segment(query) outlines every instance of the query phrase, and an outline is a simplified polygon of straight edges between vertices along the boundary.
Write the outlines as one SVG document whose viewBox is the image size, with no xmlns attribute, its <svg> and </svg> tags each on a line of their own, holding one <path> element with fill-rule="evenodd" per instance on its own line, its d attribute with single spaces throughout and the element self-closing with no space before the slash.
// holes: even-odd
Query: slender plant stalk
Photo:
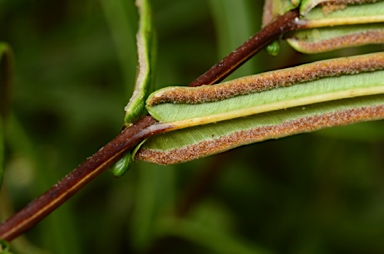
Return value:
<svg viewBox="0 0 384 254">
<path fill-rule="evenodd" d="M 253 36 L 241 46 L 236 49 L 194 81 L 189 84 L 189 86 L 194 87 L 204 85 L 211 85 L 219 82 L 225 78 L 254 55 L 270 43 L 275 38 L 289 31 L 298 29 L 305 25 L 304 23 L 300 24 L 295 20 L 300 16 L 298 10 L 293 10 L 288 12 L 277 19 L 269 25 L 265 26 L 262 30 Z"/>
<path fill-rule="evenodd" d="M 141 141 L 153 135 L 167 131 L 172 126 L 165 124 L 160 124 L 150 116 L 146 116 L 129 127 L 125 129 L 114 139 L 89 158 L 82 164 L 71 172 L 45 193 L 18 212 L 0 225 L 0 239 L 10 241 L 22 234 L 33 226 L 71 197 L 94 178 L 115 162 L 126 152 L 131 149 Z M 289 31 L 300 28 L 296 21 L 299 14 L 296 9 L 283 15 L 267 26 L 237 49 L 230 54 L 193 82 L 188 86 L 197 86 L 205 84 L 213 84 L 222 80 L 248 59 L 277 37 Z"/>
<path fill-rule="evenodd" d="M 98 175 L 119 159 L 126 151 L 133 148 L 140 141 L 150 136 L 161 132 L 167 129 L 170 125 L 162 124 L 158 124 L 151 116 L 146 116 L 130 127 L 124 130 L 114 139 L 89 158 L 82 164 L 71 172 L 51 188 L 45 193 L 0 225 L 0 238 L 10 241 L 30 228 L 54 210 Z"/>
</svg>

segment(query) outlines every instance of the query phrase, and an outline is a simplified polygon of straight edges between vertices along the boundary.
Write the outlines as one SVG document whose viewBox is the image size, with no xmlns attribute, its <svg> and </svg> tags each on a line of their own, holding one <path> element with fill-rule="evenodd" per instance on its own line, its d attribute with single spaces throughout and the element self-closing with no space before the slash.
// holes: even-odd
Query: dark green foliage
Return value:
<svg viewBox="0 0 384 254">
<path fill-rule="evenodd" d="M 4 241 L 0 240 L 0 254 L 12 254 L 9 250 L 9 243 L 8 243 Z"/>
</svg>

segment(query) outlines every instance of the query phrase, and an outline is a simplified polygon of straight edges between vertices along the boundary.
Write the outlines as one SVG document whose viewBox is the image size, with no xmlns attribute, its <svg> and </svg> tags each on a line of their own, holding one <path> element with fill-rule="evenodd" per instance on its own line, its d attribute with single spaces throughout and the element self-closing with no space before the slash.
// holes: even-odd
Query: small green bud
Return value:
<svg viewBox="0 0 384 254">
<path fill-rule="evenodd" d="M 270 55 L 274 56 L 278 55 L 278 54 L 280 50 L 280 46 L 278 41 L 273 41 L 273 42 L 269 44 L 266 48 L 267 53 Z"/>
</svg>

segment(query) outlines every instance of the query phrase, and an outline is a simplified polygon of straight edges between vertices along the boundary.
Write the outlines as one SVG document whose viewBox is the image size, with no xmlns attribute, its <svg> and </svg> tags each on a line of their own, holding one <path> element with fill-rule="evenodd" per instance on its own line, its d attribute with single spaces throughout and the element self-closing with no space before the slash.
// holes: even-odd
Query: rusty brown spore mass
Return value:
<svg viewBox="0 0 384 254">
<path fill-rule="evenodd" d="M 234 97 L 273 89 L 281 87 L 287 87 L 296 84 L 324 78 L 346 75 L 351 75 L 363 72 L 375 71 L 384 69 L 384 53 L 376 53 L 354 57 L 348 57 L 322 61 L 276 71 L 272 71 L 255 75 L 237 79 L 212 86 L 190 87 L 173 87 L 159 91 L 148 99 L 147 104 L 151 106 L 163 103 L 190 104 L 199 104 L 209 102 L 218 101 Z"/>
<path fill-rule="evenodd" d="M 310 116 L 284 122 L 278 125 L 267 126 L 259 127 L 248 130 L 244 130 L 210 140 L 203 141 L 199 143 L 176 149 L 170 150 L 165 152 L 148 149 L 141 149 L 136 155 L 135 159 L 142 160 L 165 165 L 179 163 L 188 161 L 225 151 L 235 147 L 252 143 L 263 141 L 269 139 L 274 139 L 301 133 L 313 131 L 328 127 L 340 126 L 370 120 L 375 120 L 384 119 L 384 105 L 377 105 L 379 106 L 362 107 L 333 112 L 327 114 Z"/>
<path fill-rule="evenodd" d="M 342 48 L 349 47 L 352 45 L 356 46 L 360 46 L 370 44 L 380 44 L 380 42 L 384 41 L 384 30 L 375 30 L 373 31 L 369 31 L 351 34 L 335 38 L 328 39 L 322 40 L 318 42 L 310 42 L 298 40 L 297 44 L 300 45 L 301 51 L 315 53 L 317 53 L 334 50 Z M 295 36 L 288 38 L 295 40 Z"/>
</svg>

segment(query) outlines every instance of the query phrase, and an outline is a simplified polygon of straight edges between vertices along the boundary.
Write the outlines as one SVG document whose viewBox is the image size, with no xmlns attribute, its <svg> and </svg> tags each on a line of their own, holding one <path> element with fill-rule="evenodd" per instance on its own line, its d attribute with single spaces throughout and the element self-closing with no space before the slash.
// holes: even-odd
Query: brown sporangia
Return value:
<svg viewBox="0 0 384 254">
<path fill-rule="evenodd" d="M 163 152 L 159 150 L 155 150 L 142 148 L 136 155 L 135 159 L 166 165 L 188 161 L 225 151 L 235 147 L 252 143 L 259 142 L 270 139 L 275 139 L 300 133 L 309 132 L 328 127 L 340 126 L 370 120 L 384 119 L 384 105 L 377 105 L 336 111 L 330 113 L 314 115 L 283 122 L 281 124 L 259 127 L 246 130 L 237 131 L 227 135 L 217 137 L 217 138 L 200 142 L 187 146 Z"/>
<path fill-rule="evenodd" d="M 186 87 L 174 87 L 161 90 L 150 96 L 146 103 L 151 106 L 163 103 L 188 104 L 199 104 L 203 103 L 223 100 L 237 96 L 260 92 L 281 87 L 287 87 L 296 84 L 319 79 L 344 75 L 351 75 L 360 73 L 380 70 L 384 69 L 384 53 L 378 53 L 360 56 L 340 58 L 317 62 L 277 71 L 272 71 L 255 75 L 237 79 L 214 86 L 203 86 L 194 88 Z"/>
</svg>

